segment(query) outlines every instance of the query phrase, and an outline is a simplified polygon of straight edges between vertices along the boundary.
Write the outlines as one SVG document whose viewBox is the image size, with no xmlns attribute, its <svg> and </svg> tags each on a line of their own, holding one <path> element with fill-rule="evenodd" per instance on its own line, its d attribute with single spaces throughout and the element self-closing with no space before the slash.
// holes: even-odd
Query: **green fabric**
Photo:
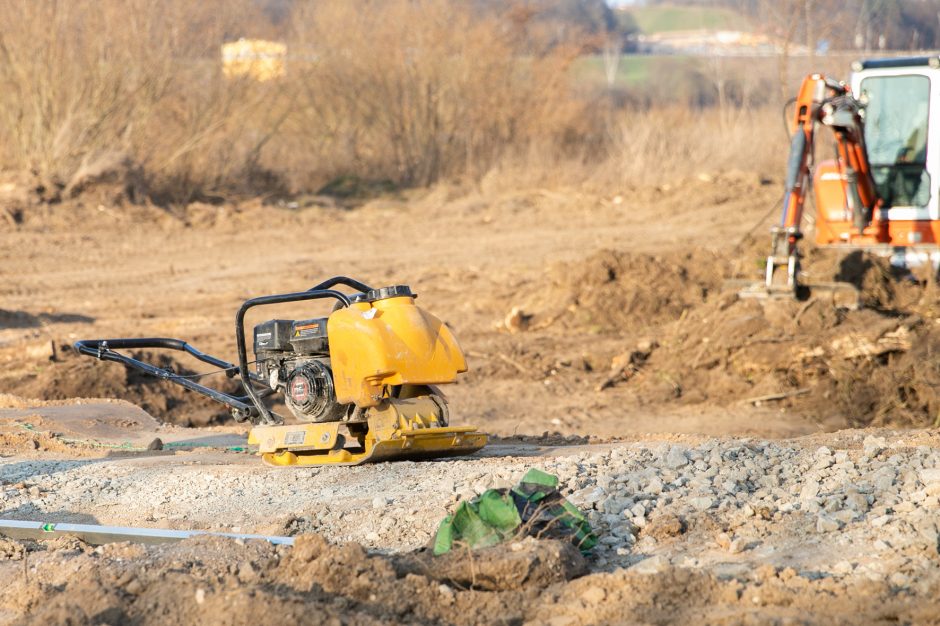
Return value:
<svg viewBox="0 0 940 626">
<path fill-rule="evenodd" d="M 503 533 L 516 529 L 521 523 L 521 518 L 510 494 L 503 494 L 496 490 L 491 489 L 484 492 L 478 499 L 478 508 L 479 516 L 482 521 L 498 531 Z"/>
<path fill-rule="evenodd" d="M 455 540 L 459 539 L 473 549 L 495 545 L 512 535 L 521 523 L 518 511 L 510 495 L 490 489 L 471 501 L 461 502 L 453 515 L 447 516 L 440 525 L 434 541 L 434 554 L 438 555 L 448 552 L 452 547 Z"/>
<path fill-rule="evenodd" d="M 516 494 L 531 502 L 537 502 L 543 499 L 556 490 L 558 483 L 558 479 L 553 475 L 548 474 L 535 468 L 531 468 L 526 474 L 521 481 L 512 491 Z"/>
<path fill-rule="evenodd" d="M 440 524 L 433 543 L 434 555 L 449 553 L 457 540 L 473 549 L 492 546 L 522 533 L 540 537 L 568 538 L 586 555 L 597 543 L 597 538 L 583 513 L 557 492 L 558 478 L 533 467 L 513 489 L 490 489 L 469 501 L 461 501 L 452 515 L 448 515 Z"/>
<path fill-rule="evenodd" d="M 443 554 L 449 551 L 452 547 L 454 538 L 453 515 L 447 515 L 440 525 L 434 540 L 433 549 L 433 554 L 438 555 Z"/>
</svg>

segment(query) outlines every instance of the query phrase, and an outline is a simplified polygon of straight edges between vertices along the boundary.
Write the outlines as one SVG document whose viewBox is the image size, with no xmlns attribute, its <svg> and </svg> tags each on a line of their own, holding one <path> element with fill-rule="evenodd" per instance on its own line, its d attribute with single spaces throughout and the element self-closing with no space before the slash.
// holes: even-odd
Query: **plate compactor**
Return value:
<svg viewBox="0 0 940 626">
<path fill-rule="evenodd" d="M 457 375 L 467 370 L 466 358 L 446 324 L 415 304 L 415 294 L 404 284 L 376 289 L 346 277 L 334 277 L 304 292 L 257 297 L 244 302 L 236 314 L 237 365 L 206 354 L 179 339 L 149 338 L 83 340 L 74 344 L 79 353 L 122 364 L 179 385 L 229 406 L 236 421 L 252 421 L 249 443 L 257 445 L 265 463 L 276 466 L 347 465 L 400 459 L 417 460 L 470 454 L 484 447 L 488 436 L 469 426 L 450 426 L 446 399 L 436 386 L 455 382 Z M 245 395 L 233 395 L 200 384 L 194 379 L 117 351 L 140 349 L 166 349 L 182 351 L 225 372 L 230 377 L 239 376 Z M 256 325 L 253 332 L 254 369 L 250 369 L 245 336 L 245 314 L 254 307 L 323 299 L 336 301 L 329 317 L 300 320 L 273 319 Z M 298 424 L 289 424 L 268 406 L 279 394 Z M 349 287 L 354 293 L 338 291 L 337 286 Z"/>
</svg>

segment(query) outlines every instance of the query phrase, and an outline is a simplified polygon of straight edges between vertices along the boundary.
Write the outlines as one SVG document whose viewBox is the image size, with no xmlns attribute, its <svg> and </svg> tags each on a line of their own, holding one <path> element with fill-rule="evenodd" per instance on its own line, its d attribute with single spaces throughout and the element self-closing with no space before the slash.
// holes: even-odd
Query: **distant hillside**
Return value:
<svg viewBox="0 0 940 626">
<path fill-rule="evenodd" d="M 750 31 L 751 27 L 748 20 L 740 13 L 728 8 L 697 6 L 680 6 L 659 5 L 655 6 L 632 7 L 623 11 L 643 34 L 707 29 L 710 30 L 729 30 Z"/>
</svg>

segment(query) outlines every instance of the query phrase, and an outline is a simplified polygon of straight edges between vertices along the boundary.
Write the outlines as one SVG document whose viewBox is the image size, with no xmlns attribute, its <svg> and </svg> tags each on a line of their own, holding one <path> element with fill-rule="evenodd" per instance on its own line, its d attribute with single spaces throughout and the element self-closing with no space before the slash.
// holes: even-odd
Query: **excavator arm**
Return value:
<svg viewBox="0 0 940 626">
<path fill-rule="evenodd" d="M 879 221 L 881 201 L 876 191 L 864 139 L 864 104 L 854 97 L 847 85 L 818 74 L 812 74 L 804 79 L 797 97 L 794 115 L 794 132 L 791 140 L 781 220 L 771 231 L 772 239 L 771 255 L 767 259 L 764 290 L 766 294 L 795 295 L 799 287 L 800 256 L 798 245 L 803 236 L 801 228 L 806 197 L 812 176 L 816 131 L 821 127 L 828 127 L 834 135 L 836 147 L 836 162 L 845 200 L 845 211 L 852 216 L 855 229 L 859 236 L 883 230 Z"/>
</svg>

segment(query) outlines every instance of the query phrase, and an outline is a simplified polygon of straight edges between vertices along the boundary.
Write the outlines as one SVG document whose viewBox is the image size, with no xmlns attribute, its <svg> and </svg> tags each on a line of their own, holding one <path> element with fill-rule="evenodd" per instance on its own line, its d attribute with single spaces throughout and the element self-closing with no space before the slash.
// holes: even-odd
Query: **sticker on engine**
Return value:
<svg viewBox="0 0 940 626">
<path fill-rule="evenodd" d="M 284 438 L 285 445 L 301 445 L 304 443 L 306 431 L 293 431 L 285 434 L 285 440 Z"/>
<path fill-rule="evenodd" d="M 317 321 L 315 322 L 304 323 L 301 325 L 295 325 L 294 330 L 294 337 L 306 338 L 307 337 L 321 337 L 321 323 Z"/>
</svg>

